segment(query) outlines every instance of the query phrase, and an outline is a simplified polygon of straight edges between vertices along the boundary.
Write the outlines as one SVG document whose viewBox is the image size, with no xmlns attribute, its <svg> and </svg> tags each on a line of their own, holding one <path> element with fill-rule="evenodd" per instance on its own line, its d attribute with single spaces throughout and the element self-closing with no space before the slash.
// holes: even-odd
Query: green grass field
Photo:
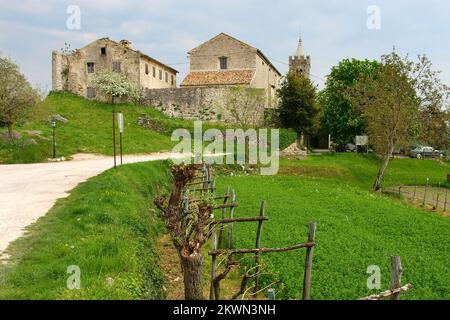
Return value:
<svg viewBox="0 0 450 320">
<path fill-rule="evenodd" d="M 128 104 L 118 104 L 114 105 L 88 100 L 70 93 L 55 92 L 48 95 L 46 99 L 35 108 L 27 121 L 17 126 L 13 129 L 21 134 L 22 138 L 11 142 L 0 139 L 0 163 L 29 163 L 42 162 L 52 157 L 52 131 L 49 120 L 52 115 L 58 114 L 70 120 L 66 123 L 58 122 L 56 130 L 57 156 L 63 156 L 67 157 L 76 153 L 95 153 L 107 155 L 113 155 L 112 130 L 112 110 L 121 111 L 124 115 L 124 154 L 130 154 L 147 153 L 171 150 L 176 143 L 170 140 L 172 133 L 175 129 L 184 128 L 193 133 L 194 127 L 193 121 L 167 117 L 156 109 L 144 106 Z M 284 148 L 296 140 L 296 133 L 292 130 L 280 129 L 280 147 Z M 204 131 L 211 128 L 216 128 L 222 131 L 234 125 L 227 123 L 203 122 L 202 126 Z M 144 128 L 137 123 L 138 118 L 143 115 L 152 120 L 152 129 Z M 42 131 L 41 135 L 36 135 L 29 131 Z M 7 128 L 0 128 L 0 134 L 5 133 Z"/>
<path fill-rule="evenodd" d="M 379 265 L 382 271 L 382 289 L 388 289 L 390 255 L 400 255 L 404 268 L 403 282 L 413 284 L 413 289 L 402 297 L 406 299 L 450 299 L 448 268 L 450 261 L 450 220 L 446 217 L 419 209 L 391 197 L 369 192 L 379 162 L 372 156 L 349 154 L 335 154 L 309 157 L 306 161 L 282 160 L 281 175 L 270 177 L 253 176 L 221 177 L 217 181 L 221 193 L 228 185 L 235 188 L 239 205 L 235 212 L 235 216 L 257 215 L 260 201 L 266 199 L 266 211 L 270 219 L 263 227 L 262 247 L 282 247 L 306 241 L 308 221 L 317 221 L 316 246 L 313 265 L 312 299 L 355 299 L 375 293 L 368 290 L 366 286 L 368 265 Z M 284 283 L 280 298 L 301 298 L 305 250 L 297 252 L 281 253 L 264 255 L 265 271 L 270 274 L 263 277 L 266 284 L 278 278 Z M 427 177 L 435 183 L 443 183 L 450 168 L 448 162 L 422 161 L 411 159 L 393 160 L 388 170 L 385 181 L 385 185 L 412 184 L 421 179 L 424 184 Z M 235 228 L 235 247 L 254 247 L 256 224 L 237 224 Z"/>
<path fill-rule="evenodd" d="M 70 120 L 66 123 L 58 122 L 56 130 L 57 155 L 66 157 L 79 152 L 112 155 L 113 151 L 112 142 L 112 110 L 121 111 L 124 115 L 125 128 L 124 133 L 124 154 L 146 153 L 170 150 L 173 144 L 170 140 L 170 135 L 175 128 L 192 127 L 192 121 L 188 121 L 166 117 L 160 112 L 148 107 L 126 104 L 114 105 L 87 100 L 73 94 L 62 93 L 51 93 L 33 112 L 27 122 L 15 127 L 15 130 L 21 133 L 24 138 L 12 142 L 0 141 L 0 163 L 23 163 L 40 162 L 52 156 L 51 128 L 49 118 L 53 115 L 58 114 Z M 161 128 L 160 132 L 142 127 L 137 124 L 138 116 L 145 115 L 155 121 Z M 42 131 L 41 137 L 26 133 L 33 130 Z M 0 132 L 6 132 L 6 128 L 0 128 Z M 29 139 L 34 139 L 35 143 L 29 143 Z"/>
<path fill-rule="evenodd" d="M 157 259 L 154 252 L 155 239 L 160 234 L 164 227 L 153 206 L 152 199 L 168 185 L 169 179 L 167 162 L 152 162 L 141 164 L 133 164 L 110 170 L 81 184 L 73 190 L 68 198 L 59 201 L 51 210 L 28 229 L 29 235 L 14 242 L 9 249 L 11 260 L 9 264 L 0 266 L 0 299 L 154 299 L 163 298 L 162 286 L 163 276 L 156 265 Z M 67 290 L 66 282 L 69 276 L 66 269 L 72 265 L 79 266 L 81 273 L 81 290 Z M 107 280 L 110 276 L 113 280 L 112 285 L 108 287 Z"/>
<path fill-rule="evenodd" d="M 349 154 L 310 157 L 307 161 L 282 161 L 281 175 L 274 176 L 218 176 L 217 184 L 221 193 L 229 185 L 236 189 L 239 205 L 234 216 L 257 215 L 260 201 L 267 200 L 266 212 L 270 219 L 263 227 L 262 246 L 284 246 L 306 241 L 307 223 L 312 220 L 317 222 L 316 246 L 313 266 L 312 299 L 356 299 L 373 293 L 366 288 L 368 265 L 379 265 L 382 271 L 382 290 L 389 286 L 389 260 L 391 255 L 400 255 L 404 268 L 403 283 L 413 283 L 413 290 L 403 295 L 402 299 L 449 299 L 450 279 L 447 274 L 450 261 L 450 220 L 438 214 L 416 208 L 395 198 L 369 192 L 372 175 L 362 173 L 377 171 L 376 158 Z M 0 299 L 69 299 L 73 298 L 94 299 L 154 299 L 163 297 L 162 289 L 163 277 L 156 264 L 153 242 L 165 229 L 152 204 L 153 197 L 167 188 L 169 177 L 167 161 L 123 166 L 93 178 L 77 187 L 67 199 L 62 200 L 45 216 L 29 229 L 30 235 L 15 241 L 9 249 L 12 256 L 11 264 L 0 267 Z M 263 255 L 264 271 L 263 284 L 279 278 L 284 287 L 278 294 L 279 298 L 295 299 L 301 296 L 304 259 L 304 251 Z M 437 179 L 449 171 L 448 163 L 403 159 L 394 161 L 388 172 L 390 179 L 404 183 L 411 181 L 411 166 Z M 235 225 L 235 247 L 254 247 L 256 224 Z M 82 290 L 66 290 L 66 270 L 69 265 L 79 265 L 82 273 Z M 115 280 L 110 288 L 105 282 L 108 276 Z"/>
</svg>

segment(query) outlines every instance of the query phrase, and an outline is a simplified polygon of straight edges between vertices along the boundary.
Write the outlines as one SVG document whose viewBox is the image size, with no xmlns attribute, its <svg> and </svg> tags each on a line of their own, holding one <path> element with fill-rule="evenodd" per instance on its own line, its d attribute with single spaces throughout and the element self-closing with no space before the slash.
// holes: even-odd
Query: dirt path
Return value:
<svg viewBox="0 0 450 320">
<path fill-rule="evenodd" d="M 88 154 L 77 154 L 69 161 L 54 163 L 21 164 L 11 165 L 0 165 L 0 258 L 10 242 L 18 238 L 24 234 L 24 228 L 36 221 L 39 217 L 44 216 L 59 198 L 67 197 L 70 190 L 80 183 L 112 167 L 114 162 L 112 157 Z M 155 153 L 146 155 L 130 155 L 124 156 L 124 164 L 167 159 L 175 156 L 170 153 Z"/>
</svg>

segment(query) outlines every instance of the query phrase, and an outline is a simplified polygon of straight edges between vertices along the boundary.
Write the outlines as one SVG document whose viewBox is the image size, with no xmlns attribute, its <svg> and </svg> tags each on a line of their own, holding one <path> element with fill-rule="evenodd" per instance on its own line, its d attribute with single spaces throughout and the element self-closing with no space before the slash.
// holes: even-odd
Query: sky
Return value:
<svg viewBox="0 0 450 320">
<path fill-rule="evenodd" d="M 379 59 L 382 54 L 390 52 L 394 45 L 399 53 L 415 57 L 419 54 L 426 54 L 432 61 L 436 70 L 442 70 L 441 79 L 450 86 L 450 24 L 448 18 L 450 14 L 450 1 L 434 0 L 390 0 L 285 0 L 281 1 L 251 0 L 229 0 L 225 1 L 205 0 L 69 0 L 0 0 L 0 54 L 13 58 L 31 83 L 47 90 L 51 90 L 51 52 L 62 48 L 65 42 L 70 43 L 72 48 L 80 48 L 97 38 L 108 37 L 114 40 L 129 39 L 132 43 L 132 47 L 178 70 L 178 84 L 189 71 L 188 51 L 221 32 L 226 33 L 260 49 L 283 74 L 288 70 L 288 57 L 295 52 L 299 35 L 302 37 L 306 54 L 310 55 L 312 62 L 311 78 L 321 89 L 332 67 L 344 58 Z M 79 9 L 79 27 L 72 10 L 72 6 Z"/>
</svg>

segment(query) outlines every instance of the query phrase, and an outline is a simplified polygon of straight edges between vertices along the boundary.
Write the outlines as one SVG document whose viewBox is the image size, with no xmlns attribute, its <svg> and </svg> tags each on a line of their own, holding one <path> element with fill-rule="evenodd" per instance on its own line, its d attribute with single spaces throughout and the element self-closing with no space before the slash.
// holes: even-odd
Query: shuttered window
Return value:
<svg viewBox="0 0 450 320">
<path fill-rule="evenodd" d="M 91 87 L 88 87 L 87 90 L 87 98 L 95 98 L 96 94 L 96 92 L 95 88 Z"/>
<path fill-rule="evenodd" d="M 94 67 L 94 63 L 90 62 L 88 62 L 87 65 L 87 72 L 89 73 L 93 73 L 95 72 Z"/>
<path fill-rule="evenodd" d="M 121 72 L 121 62 L 119 61 L 113 61 L 112 66 L 112 71 L 115 72 Z"/>
</svg>

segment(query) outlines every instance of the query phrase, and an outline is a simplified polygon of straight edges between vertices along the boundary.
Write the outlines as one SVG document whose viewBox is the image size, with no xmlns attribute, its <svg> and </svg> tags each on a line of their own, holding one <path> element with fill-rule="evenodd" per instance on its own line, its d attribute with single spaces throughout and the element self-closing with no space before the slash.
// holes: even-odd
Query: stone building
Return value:
<svg viewBox="0 0 450 320">
<path fill-rule="evenodd" d="M 99 72 L 106 70 L 125 73 L 130 81 L 137 87 L 143 89 L 166 88 L 175 88 L 177 71 L 169 66 L 166 65 L 151 57 L 131 48 L 131 42 L 124 40 L 118 42 L 105 38 L 101 38 L 80 49 L 68 54 L 55 51 L 52 52 L 52 89 L 56 91 L 64 90 L 69 91 L 88 98 L 99 98 L 95 88 L 90 85 L 90 80 L 93 75 Z"/>
<path fill-rule="evenodd" d="M 300 36 L 299 39 L 296 52 L 294 56 L 289 56 L 289 70 L 295 72 L 299 75 L 302 75 L 306 77 L 306 78 L 310 78 L 311 66 L 311 59 L 309 55 L 305 55 L 304 51 L 303 42 Z"/>
<path fill-rule="evenodd" d="M 280 84 L 281 74 L 264 54 L 258 49 L 221 32 L 220 34 L 193 49 L 188 52 L 190 60 L 190 72 L 180 84 L 181 87 L 209 87 L 246 86 L 265 90 L 268 103 L 270 106 L 270 101 L 274 101 Z"/>
</svg>

